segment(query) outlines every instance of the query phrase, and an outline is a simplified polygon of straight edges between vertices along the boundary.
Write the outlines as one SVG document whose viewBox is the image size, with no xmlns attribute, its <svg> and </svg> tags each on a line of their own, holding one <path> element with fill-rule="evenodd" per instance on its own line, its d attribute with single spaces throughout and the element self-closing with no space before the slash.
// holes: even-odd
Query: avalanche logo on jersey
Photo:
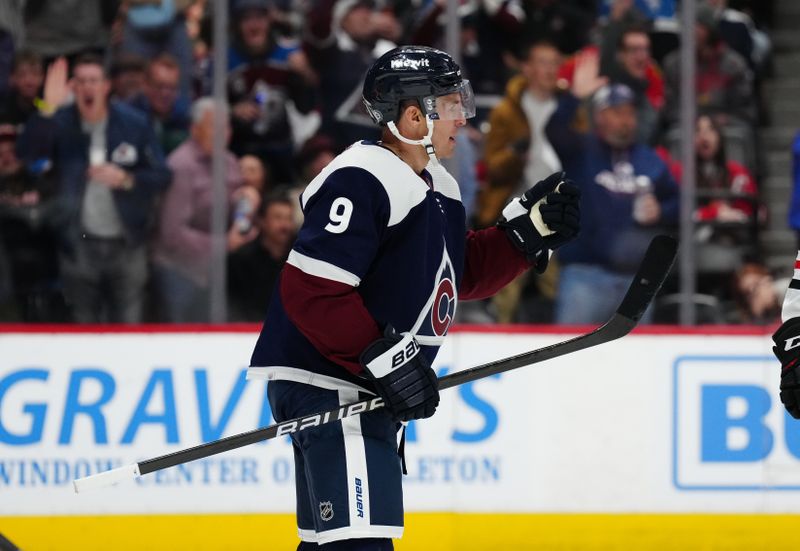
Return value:
<svg viewBox="0 0 800 551">
<path fill-rule="evenodd" d="M 457 290 L 455 280 L 455 273 L 449 256 L 446 247 L 443 247 L 443 254 L 441 263 L 430 295 L 411 331 L 415 335 L 418 342 L 423 345 L 441 346 L 445 336 L 454 319 L 457 301 Z"/>
</svg>

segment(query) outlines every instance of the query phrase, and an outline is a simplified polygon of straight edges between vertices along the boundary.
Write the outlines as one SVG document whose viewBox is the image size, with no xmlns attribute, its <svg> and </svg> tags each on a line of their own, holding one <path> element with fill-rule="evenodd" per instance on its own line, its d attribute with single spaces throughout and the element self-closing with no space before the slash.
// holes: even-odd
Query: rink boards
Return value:
<svg viewBox="0 0 800 551">
<path fill-rule="evenodd" d="M 730 329 L 699 333 L 647 329 L 607 345 L 445 391 L 436 417 L 408 427 L 406 450 L 409 474 L 405 478 L 407 529 L 397 549 L 512 549 L 539 548 L 610 549 L 623 544 L 638 549 L 724 549 L 783 548 L 800 501 L 800 426 L 784 413 L 777 396 L 778 372 L 767 330 Z M 150 549 L 289 549 L 296 543 L 292 515 L 294 496 L 291 445 L 284 439 L 256 445 L 150 475 L 133 482 L 89 494 L 74 495 L 71 479 L 272 423 L 263 383 L 243 380 L 256 333 L 249 327 L 218 330 L 110 332 L 3 332 L 0 343 L 0 533 L 24 549 L 108 549 L 133 549 L 144 540 Z M 434 367 L 442 374 L 558 342 L 575 334 L 547 328 L 461 328 L 450 336 Z"/>
</svg>

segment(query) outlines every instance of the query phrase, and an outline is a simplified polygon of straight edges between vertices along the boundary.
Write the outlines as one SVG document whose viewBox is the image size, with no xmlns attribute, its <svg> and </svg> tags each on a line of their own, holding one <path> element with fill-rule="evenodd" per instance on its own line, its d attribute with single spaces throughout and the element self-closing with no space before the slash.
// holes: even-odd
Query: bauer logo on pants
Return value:
<svg viewBox="0 0 800 551">
<path fill-rule="evenodd" d="M 319 506 L 320 510 L 320 516 L 323 521 L 330 521 L 334 515 L 332 502 L 328 501 L 320 502 Z"/>
</svg>

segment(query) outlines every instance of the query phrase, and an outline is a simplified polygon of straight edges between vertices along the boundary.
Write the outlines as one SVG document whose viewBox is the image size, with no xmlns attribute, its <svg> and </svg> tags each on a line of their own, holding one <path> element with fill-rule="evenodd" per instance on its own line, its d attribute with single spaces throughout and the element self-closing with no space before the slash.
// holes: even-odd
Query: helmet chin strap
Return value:
<svg viewBox="0 0 800 551">
<path fill-rule="evenodd" d="M 397 139 L 406 144 L 413 145 L 422 145 L 428 155 L 431 162 L 435 164 L 439 164 L 432 141 L 432 137 L 434 125 L 433 119 L 426 115 L 427 133 L 421 140 L 413 140 L 403 137 L 393 121 L 390 121 L 386 124 L 390 131 Z"/>
</svg>

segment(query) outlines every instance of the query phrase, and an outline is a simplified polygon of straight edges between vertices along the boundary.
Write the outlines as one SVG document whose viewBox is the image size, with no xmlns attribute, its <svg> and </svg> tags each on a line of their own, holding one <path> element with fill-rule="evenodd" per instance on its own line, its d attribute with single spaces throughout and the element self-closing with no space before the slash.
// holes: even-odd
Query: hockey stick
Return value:
<svg viewBox="0 0 800 551">
<path fill-rule="evenodd" d="M 629 333 L 637 324 L 668 275 L 677 252 L 677 242 L 671 237 L 657 236 L 651 242 L 627 292 L 619 307 L 608 322 L 589 333 L 549 346 L 485 364 L 439 378 L 440 391 L 489 376 L 558 357 L 618 339 Z M 375 410 L 383 406 L 382 399 L 377 397 L 341 406 L 336 409 L 290 420 L 269 426 L 234 435 L 168 454 L 120 467 L 73 481 L 74 488 L 77 493 L 114 484 L 146 474 L 262 441 L 297 432 L 355 415 Z"/>
</svg>

